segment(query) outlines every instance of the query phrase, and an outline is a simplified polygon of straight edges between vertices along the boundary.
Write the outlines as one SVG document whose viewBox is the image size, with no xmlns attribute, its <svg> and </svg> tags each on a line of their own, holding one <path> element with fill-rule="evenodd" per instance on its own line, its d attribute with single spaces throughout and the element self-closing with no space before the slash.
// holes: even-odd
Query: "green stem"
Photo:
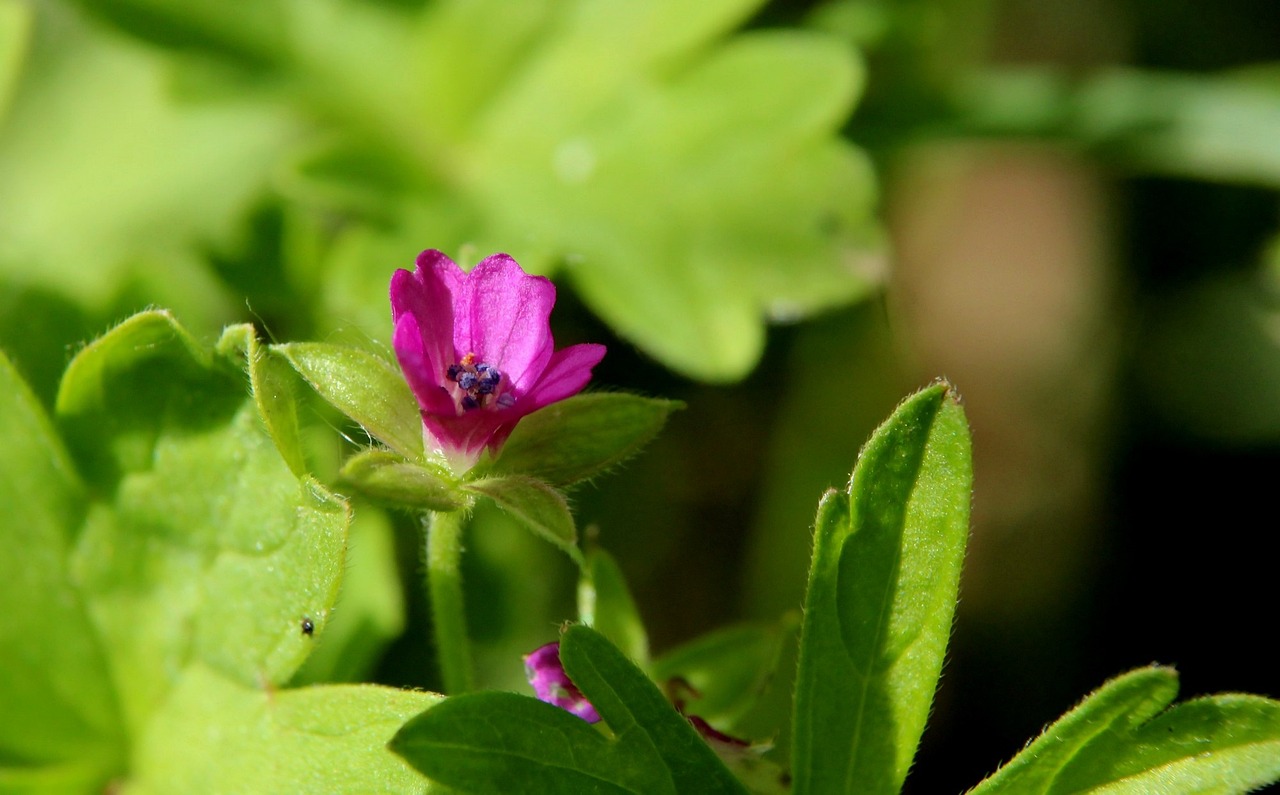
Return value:
<svg viewBox="0 0 1280 795">
<path fill-rule="evenodd" d="M 426 585 L 431 607 L 437 655 L 446 693 L 454 695 L 473 690 L 473 685 L 469 644 L 466 625 L 460 564 L 462 548 L 461 534 L 465 519 L 465 511 L 428 512 L 425 520 Z"/>
</svg>

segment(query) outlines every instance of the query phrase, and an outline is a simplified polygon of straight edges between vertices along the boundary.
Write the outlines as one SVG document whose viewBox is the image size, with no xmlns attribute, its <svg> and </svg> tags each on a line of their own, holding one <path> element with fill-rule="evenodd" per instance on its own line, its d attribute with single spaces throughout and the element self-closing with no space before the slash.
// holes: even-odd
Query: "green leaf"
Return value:
<svg viewBox="0 0 1280 795">
<path fill-rule="evenodd" d="M 688 57 L 678 69 L 638 61 L 631 76 L 618 67 L 647 41 L 676 36 L 687 4 L 654 3 L 641 12 L 621 5 L 591 8 L 591 28 L 568 25 L 532 57 L 521 80 L 488 109 L 473 152 L 476 162 L 468 192 L 489 214 L 490 238 L 534 237 L 542 247 L 571 257 L 570 277 L 588 305 L 619 332 L 682 373 L 701 380 L 724 381 L 742 377 L 760 357 L 765 318 L 790 319 L 865 295 L 875 277 L 857 264 L 859 249 L 867 248 L 874 189 L 871 168 L 855 149 L 831 137 L 852 107 L 862 83 L 861 68 L 850 49 L 825 36 L 778 32 L 739 36 Z M 582 90 L 567 74 L 611 75 Z M 636 208 L 660 206 L 669 210 L 659 217 Z"/>
<path fill-rule="evenodd" d="M 1178 693 L 1178 675 L 1169 668 L 1150 667 L 1117 676 L 1085 699 L 1083 703 L 1057 720 L 1019 754 L 971 791 L 975 795 L 994 795 L 998 792 L 1107 792 L 1136 795 L 1157 790 L 1172 795 L 1194 792 L 1246 792 L 1280 780 L 1280 702 L 1251 695 L 1229 694 L 1207 696 L 1168 708 Z"/>
<path fill-rule="evenodd" d="M 1200 698 L 1168 708 L 1178 691 L 1177 675 L 1172 669 L 1153 667 L 1134 671 L 1111 680 L 1051 726 L 1005 766 L 972 790 L 973 795 L 1032 792 L 1057 793 L 1090 792 L 1139 795 L 1157 791 L 1174 795 L 1197 793 L 1243 793 L 1280 780 L 1280 702 L 1250 695 L 1228 694 Z"/>
<path fill-rule="evenodd" d="M 393 506 L 441 511 L 453 511 L 463 506 L 464 499 L 455 486 L 452 475 L 442 469 L 426 464 L 411 463 L 397 454 L 378 449 L 366 449 L 350 457 L 343 465 L 340 474 L 343 480 L 351 484 L 366 496 Z"/>
<path fill-rule="evenodd" d="M 355 348 L 322 343 L 289 343 L 273 346 L 323 398 L 366 429 L 370 434 L 407 459 L 418 462 L 423 459 L 422 423 L 417 402 L 398 368 L 377 355 Z"/>
<path fill-rule="evenodd" d="M 13 539 L 24 546 L 0 558 L 0 608 L 5 608 L 0 638 L 21 653 L 0 655 L 1 691 L 15 675 L 24 690 L 4 702 L 20 718 L 23 736 L 14 740 L 0 727 L 0 751 L 13 770 L 0 771 L 0 784 L 29 790 L 92 791 L 125 786 L 132 792 L 237 791 L 422 791 L 422 784 L 384 745 L 395 727 L 437 697 L 379 688 L 277 689 L 325 635 L 345 564 L 349 507 L 309 477 L 294 475 L 276 446 L 243 372 L 251 338 L 233 329 L 214 353 L 199 344 L 165 312 L 137 314 L 80 351 L 66 371 L 57 398 L 57 422 L 67 446 L 65 454 L 23 387 L 4 383 L 1 426 L 23 468 L 0 484 L 7 505 L 10 484 L 24 491 L 18 531 L 0 533 L 0 548 Z M 21 586 L 20 601 L 11 612 L 6 582 Z M 0 381 L 13 375 L 2 361 Z"/>
<path fill-rule="evenodd" d="M 434 781 L 468 792 L 573 794 L 582 793 L 632 793 L 636 795 L 675 793 L 669 780 L 654 769 L 654 758 L 636 757 L 627 746 L 611 741 L 585 721 L 562 709 L 526 696 L 502 692 L 481 692 L 452 697 L 407 723 L 391 741 L 389 748 Z"/>
<path fill-rule="evenodd" d="M 0 238 L 5 241 L 0 273 L 23 285 L 67 298 L 93 315 L 116 314 L 152 303 L 175 308 L 195 327 L 211 333 L 237 313 L 237 302 L 211 273 L 204 253 L 211 242 L 227 239 L 235 221 L 264 188 L 269 169 L 299 129 L 287 110 L 240 97 L 218 104 L 177 103 L 170 92 L 167 64 L 159 53 L 94 29 L 63 4 L 17 3 L 35 10 L 35 29 L 56 30 L 58 35 L 33 36 L 20 82 L 0 132 Z M 49 129 L 64 130 L 64 135 L 49 136 Z"/>
<path fill-rule="evenodd" d="M 426 793 L 428 784 L 384 747 L 399 725 L 442 698 L 434 694 L 366 685 L 319 686 L 274 692 L 230 680 L 207 667 L 196 665 L 187 671 L 169 699 L 151 721 L 141 741 L 128 791 L 142 795 L 166 795 L 181 792 L 270 792 L 383 794 Z"/>
<path fill-rule="evenodd" d="M 802 634 L 795 704 L 793 767 L 796 792 L 898 792 L 904 780 L 929 711 L 950 630 L 967 532 L 972 473 L 968 430 L 963 413 L 949 385 L 941 382 L 908 398 L 874 434 L 859 456 L 848 495 L 830 491 L 820 503 Z"/>
<path fill-rule="evenodd" d="M 624 393 L 589 393 L 575 396 L 551 405 L 522 419 L 514 431 L 489 471 L 495 474 L 530 475 L 558 487 L 568 486 L 608 470 L 637 452 L 657 435 L 672 412 L 683 407 L 678 401 L 652 399 Z"/>
<path fill-rule="evenodd" d="M 637 667 L 596 630 L 577 624 L 566 631 L 561 639 L 560 654 L 566 673 L 593 705 L 621 743 L 633 743 L 652 747 L 661 758 L 676 792 L 744 792 L 742 786 L 732 777 L 716 755 L 686 719 L 676 711 L 661 692 Z"/>
<path fill-rule="evenodd" d="M 271 350 L 262 347 L 252 326 L 247 323 L 226 328 L 217 345 L 218 353 L 229 356 L 233 351 L 243 356 L 253 396 L 260 414 L 278 450 L 294 474 L 301 477 L 308 471 L 303 451 L 297 401 L 293 388 L 294 375 L 287 365 Z"/>
<path fill-rule="evenodd" d="M 7 359 L 0 352 L 0 435 L 6 446 L 0 462 L 0 594 L 0 702 L 4 704 L 4 720 L 0 720 L 0 767 L 23 767 L 33 786 L 37 781 L 62 780 L 69 789 L 87 789 L 108 777 L 124 763 L 124 738 L 119 728 L 119 708 L 111 684 L 107 660 L 67 566 L 67 556 L 87 506 L 87 492 L 46 415 Z M 0 788 L 17 773 L 0 770 Z"/>
<path fill-rule="evenodd" d="M 577 534 L 573 518 L 565 498 L 560 492 L 543 482 L 533 478 L 520 476 L 483 478 L 465 483 L 462 487 L 466 490 L 489 498 L 539 536 L 563 550 L 579 564 L 583 564 L 582 555 L 576 544 Z"/>
<path fill-rule="evenodd" d="M 586 566 L 579 580 L 577 592 L 579 618 L 586 625 L 598 631 L 630 658 L 643 665 L 647 664 L 649 656 L 648 638 L 637 607 L 623 575 L 615 560 L 602 549 L 594 548 L 587 553 Z"/>
<path fill-rule="evenodd" d="M 726 35 L 760 3 L 752 0 L 691 4 L 664 0 L 636 5 L 582 2 L 522 4 L 518 15 L 500 1 L 436 4 L 422 28 L 419 96 L 431 96 L 415 141 L 430 140 L 431 189 L 450 199 L 424 221 L 402 220 L 404 228 L 435 230 L 435 245 L 451 253 L 507 249 L 532 271 L 545 274 L 562 265 L 589 306 L 619 332 L 668 364 L 700 380 L 723 381 L 742 377 L 758 359 L 768 320 L 789 320 L 860 298 L 882 278 L 875 263 L 874 174 L 865 156 L 837 136 L 864 82 L 855 52 L 828 36 L 795 31 Z M 364 257 L 343 262 L 342 275 L 324 286 L 328 303 L 343 306 L 354 295 L 385 296 L 385 285 L 352 286 L 376 271 Z M 398 261 L 408 263 L 414 252 L 401 245 Z M 474 64 L 460 80 L 455 64 Z M 659 216 L 639 208 L 667 207 Z"/>
<path fill-rule="evenodd" d="M 348 559 L 340 596 L 340 608 L 335 610 L 323 637 L 290 682 L 295 685 L 335 682 L 366 682 L 389 644 L 403 632 L 405 620 L 404 598 L 397 564 L 393 529 L 385 513 L 369 505 L 358 503 L 350 526 Z"/>
<path fill-rule="evenodd" d="M 267 435 L 235 362 L 213 357 L 163 312 L 136 315 L 84 349 L 69 366 L 58 396 L 56 415 L 98 498 L 91 506 L 72 556 L 72 568 L 117 671 L 128 672 L 117 680 L 128 727 L 135 730 L 164 698 L 173 673 L 194 657 L 247 684 L 284 683 L 315 643 L 298 628 L 306 617 L 320 636 L 336 595 L 344 560 L 348 507 L 309 478 L 294 477 Z"/>
<path fill-rule="evenodd" d="M 654 662 L 651 673 L 658 682 L 681 679 L 690 687 L 673 690 L 685 701 L 684 710 L 687 714 L 697 715 L 729 734 L 741 736 L 735 729 L 735 721 L 751 710 L 777 671 L 783 641 L 788 635 L 781 626 L 769 624 L 753 624 L 722 628 L 674 649 Z"/>
<path fill-rule="evenodd" d="M 392 741 L 391 748 L 437 782 L 468 791 L 563 793 L 596 792 L 650 794 L 745 792 L 706 743 L 641 671 L 597 632 L 582 626 L 570 627 L 561 641 L 561 658 L 570 677 L 596 707 L 614 735 L 611 740 L 580 719 L 559 708 L 530 698 L 504 693 L 477 693 L 454 697 L 409 722 Z"/>
</svg>

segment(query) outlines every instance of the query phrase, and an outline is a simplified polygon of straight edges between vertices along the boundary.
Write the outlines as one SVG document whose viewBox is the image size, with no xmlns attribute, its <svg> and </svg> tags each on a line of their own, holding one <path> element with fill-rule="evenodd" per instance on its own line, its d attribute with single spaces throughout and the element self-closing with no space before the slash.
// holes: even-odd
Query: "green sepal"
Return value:
<svg viewBox="0 0 1280 795">
<path fill-rule="evenodd" d="M 389 505 L 415 509 L 425 509 L 437 511 L 455 511 L 467 504 L 466 496 L 459 491 L 450 473 L 443 469 L 426 463 L 421 464 L 408 461 L 398 454 L 376 448 L 367 448 L 349 457 L 340 469 L 340 477 L 370 498 Z"/>
<path fill-rule="evenodd" d="M 321 397 L 366 429 L 369 434 L 410 461 L 423 460 L 423 428 L 417 402 L 399 369 L 378 355 L 354 347 L 309 342 L 273 345 L 272 349 L 284 357 Z"/>
<path fill-rule="evenodd" d="M 938 383 L 907 398 L 875 433 L 861 452 L 848 493 L 828 492 L 819 507 L 802 632 L 795 698 L 793 768 L 796 793 L 898 793 L 905 778 L 929 710 L 950 632 L 967 533 L 972 473 L 968 428 L 957 398 L 948 384 Z"/>
<path fill-rule="evenodd" d="M 647 665 L 649 657 L 648 637 L 637 606 L 617 563 L 604 549 L 592 548 L 586 555 L 586 565 L 580 577 L 577 590 L 578 616 L 583 623 L 601 633 L 629 657 L 642 665 Z"/>
<path fill-rule="evenodd" d="M 575 396 L 553 404 L 522 419 L 488 470 L 491 474 L 530 475 L 557 487 L 565 487 L 593 477 L 615 466 L 639 451 L 658 434 L 673 411 L 684 408 L 679 401 L 653 399 L 625 393 L 589 393 Z"/>
<path fill-rule="evenodd" d="M 1178 692 L 1177 673 L 1170 668 L 1152 667 L 1132 671 L 1108 682 L 1048 728 L 1007 764 L 971 791 L 971 795 L 995 795 L 1030 792 L 1052 795 L 1082 792 L 1103 792 L 1114 795 L 1217 793 L 1244 793 L 1280 780 L 1280 702 L 1252 695 L 1226 694 L 1200 698 L 1169 707 Z"/>
<path fill-rule="evenodd" d="M 584 565 L 583 557 L 576 543 L 577 535 L 574 519 L 563 494 L 546 483 L 531 477 L 514 475 L 506 477 L 489 477 L 463 483 L 462 488 L 472 493 L 490 498 L 500 507 L 536 534 L 564 551 L 580 566 Z"/>
</svg>

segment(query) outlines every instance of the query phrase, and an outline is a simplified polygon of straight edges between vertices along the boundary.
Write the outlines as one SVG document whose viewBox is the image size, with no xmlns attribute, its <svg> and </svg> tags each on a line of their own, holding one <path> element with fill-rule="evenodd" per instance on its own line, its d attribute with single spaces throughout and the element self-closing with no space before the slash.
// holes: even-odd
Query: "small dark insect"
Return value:
<svg viewBox="0 0 1280 795">
<path fill-rule="evenodd" d="M 312 636 L 315 628 L 313 621 L 309 618 L 303 617 L 301 621 L 301 629 L 303 634 L 307 636 Z"/>
</svg>

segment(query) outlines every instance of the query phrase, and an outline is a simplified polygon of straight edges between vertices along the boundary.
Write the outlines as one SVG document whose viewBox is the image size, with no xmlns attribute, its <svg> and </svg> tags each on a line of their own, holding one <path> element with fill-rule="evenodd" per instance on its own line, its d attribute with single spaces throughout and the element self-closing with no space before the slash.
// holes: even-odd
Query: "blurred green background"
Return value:
<svg viewBox="0 0 1280 795">
<path fill-rule="evenodd" d="M 78 345 L 139 308 L 163 305 L 208 340 L 226 323 L 251 321 L 274 340 L 331 339 L 387 350 L 389 274 L 432 246 L 470 263 L 501 249 L 560 284 L 557 342 L 606 341 L 597 386 L 681 399 L 689 405 L 640 459 L 576 492 L 577 517 L 629 576 L 658 653 L 732 620 L 774 620 L 799 607 L 816 499 L 848 476 L 860 444 L 903 394 L 943 374 L 960 388 L 973 429 L 976 466 L 973 533 L 950 663 L 909 789 L 954 792 L 975 782 L 1108 675 L 1155 661 L 1180 667 L 1185 695 L 1236 689 L 1280 697 L 1271 644 L 1277 598 L 1269 536 L 1277 530 L 1270 498 L 1280 458 L 1280 10 L 1267 0 L 1204 3 L 1139 0 L 835 0 L 819 3 L 424 0 L 0 0 L 0 344 L 50 405 L 61 370 Z M 432 686 L 413 521 L 359 505 L 343 615 L 303 677 Z M 571 571 L 558 554 L 491 513 L 478 513 L 468 546 L 470 606 L 486 683 L 517 688 L 520 657 L 573 615 Z M 313 466 L 329 477 L 342 453 L 339 419 L 315 407 Z M 382 575 L 395 548 L 404 594 Z"/>
</svg>

